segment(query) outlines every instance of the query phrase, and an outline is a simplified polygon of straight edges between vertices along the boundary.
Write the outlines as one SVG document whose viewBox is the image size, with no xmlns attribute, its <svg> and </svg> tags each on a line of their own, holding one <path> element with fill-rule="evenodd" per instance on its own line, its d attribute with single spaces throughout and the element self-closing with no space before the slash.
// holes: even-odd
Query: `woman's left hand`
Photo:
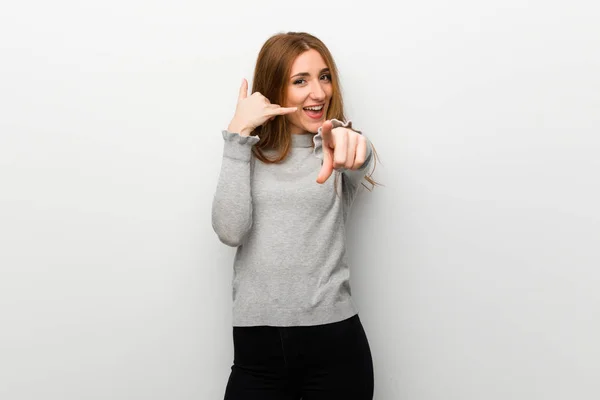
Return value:
<svg viewBox="0 0 600 400">
<path fill-rule="evenodd" d="M 318 183 L 322 184 L 330 177 L 334 169 L 349 169 L 354 170 L 358 169 L 364 164 L 367 152 L 367 139 L 360 134 L 350 129 L 342 127 L 334 128 L 332 122 L 328 120 L 322 126 L 321 132 L 323 144 L 323 164 L 317 179 Z"/>
</svg>

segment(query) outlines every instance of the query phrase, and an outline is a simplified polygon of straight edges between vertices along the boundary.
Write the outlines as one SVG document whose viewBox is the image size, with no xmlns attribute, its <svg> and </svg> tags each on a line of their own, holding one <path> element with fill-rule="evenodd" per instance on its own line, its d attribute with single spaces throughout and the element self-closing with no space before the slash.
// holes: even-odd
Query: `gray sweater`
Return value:
<svg viewBox="0 0 600 400">
<path fill-rule="evenodd" d="M 360 184 L 373 162 L 372 149 L 369 142 L 366 161 L 360 170 L 337 170 L 323 185 L 316 182 L 323 156 L 321 132 L 292 135 L 292 148 L 285 160 L 277 164 L 265 164 L 253 156 L 251 147 L 259 141 L 258 136 L 244 136 L 223 130 L 224 145 L 221 169 L 212 205 L 212 225 L 220 240 L 227 245 L 237 247 L 232 285 L 234 326 L 304 326 L 337 322 L 355 315 L 357 310 L 351 298 L 350 278 L 346 255 L 346 240 L 345 223 Z M 353 129 L 350 121 L 346 124 L 334 119 L 333 128 L 343 126 Z M 337 195 L 334 187 L 335 175 L 339 173 Z"/>
</svg>

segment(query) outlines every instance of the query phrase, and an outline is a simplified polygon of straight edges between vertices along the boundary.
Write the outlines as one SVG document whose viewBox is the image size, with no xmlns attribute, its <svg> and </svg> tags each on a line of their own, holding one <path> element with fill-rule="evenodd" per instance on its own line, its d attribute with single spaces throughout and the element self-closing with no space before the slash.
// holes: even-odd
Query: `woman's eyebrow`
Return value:
<svg viewBox="0 0 600 400">
<path fill-rule="evenodd" d="M 292 76 L 292 78 L 294 77 L 298 77 L 302 76 L 302 77 L 306 76 L 310 76 L 311 75 L 307 72 L 300 72 L 302 73 L 298 73 Z M 319 74 L 321 74 L 325 72 L 329 72 L 329 68 L 323 68 L 320 72 Z"/>
</svg>

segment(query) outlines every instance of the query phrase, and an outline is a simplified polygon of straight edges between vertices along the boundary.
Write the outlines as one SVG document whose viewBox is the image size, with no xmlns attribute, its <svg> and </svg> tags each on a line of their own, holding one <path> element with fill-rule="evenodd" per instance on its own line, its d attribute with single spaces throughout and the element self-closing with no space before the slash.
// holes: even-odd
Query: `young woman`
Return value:
<svg viewBox="0 0 600 400">
<path fill-rule="evenodd" d="M 212 207 L 212 225 L 221 242 L 237 248 L 234 264 L 233 291 L 233 329 L 234 359 L 225 395 L 225 400 L 371 400 L 374 392 L 373 364 L 369 344 L 351 296 L 350 280 L 345 248 L 345 222 L 358 189 L 364 180 L 376 184 L 369 176 L 376 159 L 372 144 L 345 119 L 336 65 L 329 51 L 322 41 L 310 34 L 290 32 L 273 36 L 266 41 L 259 53 L 255 69 L 252 93 L 249 97 L 247 81 L 243 79 L 235 113 L 227 129 L 223 131 L 224 145 L 221 169 Z"/>
</svg>

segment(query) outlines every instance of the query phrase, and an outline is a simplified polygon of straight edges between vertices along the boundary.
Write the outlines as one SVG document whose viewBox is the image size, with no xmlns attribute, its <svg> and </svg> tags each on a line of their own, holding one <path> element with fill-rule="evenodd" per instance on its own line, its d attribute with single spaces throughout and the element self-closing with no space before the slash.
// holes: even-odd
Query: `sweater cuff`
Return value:
<svg viewBox="0 0 600 400">
<path fill-rule="evenodd" d="M 223 129 L 222 133 L 224 141 L 224 156 L 230 158 L 248 162 L 250 161 L 252 153 L 252 147 L 261 139 L 257 136 L 243 136 L 238 133 L 233 133 Z"/>
</svg>

